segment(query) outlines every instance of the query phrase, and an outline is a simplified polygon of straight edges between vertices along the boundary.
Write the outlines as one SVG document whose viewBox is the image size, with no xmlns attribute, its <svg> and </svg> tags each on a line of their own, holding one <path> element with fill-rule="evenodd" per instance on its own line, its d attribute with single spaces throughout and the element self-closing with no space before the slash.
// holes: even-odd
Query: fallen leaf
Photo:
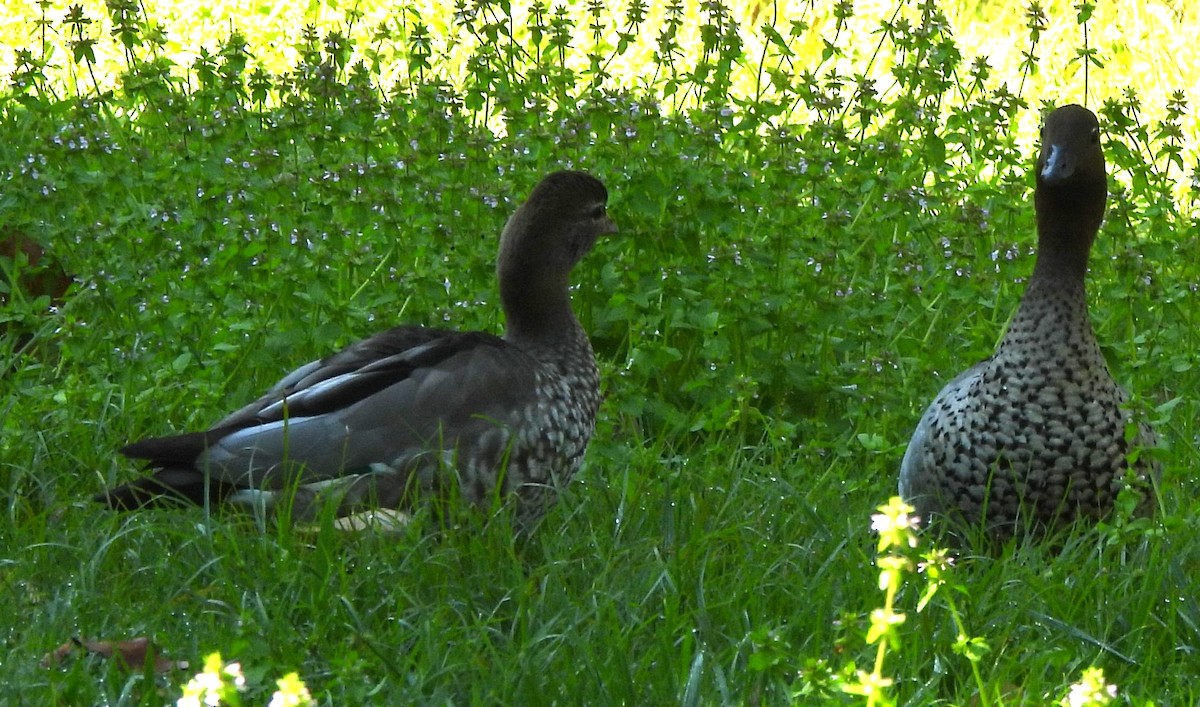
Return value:
<svg viewBox="0 0 1200 707">
<path fill-rule="evenodd" d="M 78 650 L 86 655 L 96 655 L 108 660 L 116 660 L 124 669 L 131 670 L 141 669 L 151 658 L 156 673 L 165 673 L 174 670 L 185 670 L 189 665 L 187 661 L 173 661 L 161 655 L 157 646 L 148 637 L 141 637 L 126 641 L 86 641 L 75 637 L 44 656 L 40 662 L 41 667 L 48 668 L 58 665 Z"/>
<path fill-rule="evenodd" d="M 53 302 L 59 302 L 71 283 L 71 279 L 36 240 L 18 230 L 0 226 L 0 256 L 6 260 L 0 270 L 0 278 L 12 288 L 19 289 L 30 299 L 45 295 Z M 7 302 L 7 295 L 0 291 L 0 304 Z M 8 281 L 15 276 L 15 282 Z"/>
</svg>

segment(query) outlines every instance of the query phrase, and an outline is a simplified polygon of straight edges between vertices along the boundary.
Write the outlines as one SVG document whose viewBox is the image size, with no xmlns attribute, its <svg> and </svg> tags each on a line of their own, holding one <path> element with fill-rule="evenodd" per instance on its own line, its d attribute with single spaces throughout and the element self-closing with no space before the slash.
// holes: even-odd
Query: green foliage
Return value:
<svg viewBox="0 0 1200 707">
<path fill-rule="evenodd" d="M 965 59 L 937 2 L 902 5 L 878 30 L 879 51 L 847 73 L 859 56 L 843 37 L 854 7 L 839 2 L 833 26 L 767 22 L 762 54 L 748 54 L 744 29 L 721 2 L 702 3 L 697 60 L 683 50 L 684 4 L 668 3 L 656 25 L 636 0 L 615 18 L 593 2 L 581 26 L 559 5 L 533 3 L 520 23 L 507 3 L 462 3 L 450 28 L 403 9 L 367 43 L 351 30 L 302 29 L 292 40 L 297 60 L 285 73 L 265 70 L 237 30 L 180 67 L 163 50 L 167 36 L 127 1 L 109 2 L 109 21 L 124 63 L 113 92 L 97 72 L 95 19 L 76 9 L 38 28 L 67 38 L 70 57 L 55 56 L 40 33 L 30 36 L 0 103 L 0 226 L 33 236 L 76 277 L 65 304 L 23 309 L 32 339 L 0 343 L 0 511 L 2 683 L 22 686 L 29 702 L 156 704 L 176 697 L 183 680 L 130 674 L 84 661 L 58 671 L 38 668 L 38 657 L 70 637 L 154 636 L 170 655 L 195 660 L 215 650 L 253 674 L 246 702 L 266 701 L 271 677 L 297 670 L 320 703 L 782 703 L 849 699 L 835 688 L 848 666 L 872 664 L 878 650 L 865 644 L 878 591 L 867 517 L 892 492 L 902 449 L 921 409 L 948 378 L 993 350 L 1033 264 L 1028 150 L 1038 109 L 1059 97 L 1025 94 L 1025 77 L 996 77 L 986 58 Z M 402 537 L 298 535 L 287 527 L 251 528 L 198 510 L 113 516 L 87 502 L 90 495 L 137 472 L 113 452 L 129 439 L 205 425 L 255 395 L 292 367 L 398 321 L 500 330 L 493 271 L 496 238 L 508 214 L 544 173 L 568 165 L 604 178 L 621 232 L 603 240 L 576 272 L 574 302 L 603 362 L 606 405 L 584 471 L 532 540 L 518 546 L 503 522 L 487 518 L 443 534 L 422 533 L 423 516 Z M 1166 441 L 1162 522 L 1079 531 L 1057 550 L 1012 545 L 998 558 L 972 558 L 925 612 L 920 589 L 896 586 L 891 600 L 909 614 L 886 665 L 901 703 L 1053 701 L 1088 667 L 1098 664 L 1124 694 L 1194 704 L 1200 547 L 1189 486 L 1195 464 L 1197 173 L 1194 118 L 1179 91 L 1151 121 L 1133 88 L 1101 106 L 1114 197 L 1092 259 L 1092 316 L 1113 368 Z M 653 79 L 625 83 L 618 68 L 639 37 L 656 44 Z M 446 79 L 436 46 L 472 46 L 463 83 Z M 1026 72 L 1033 72 L 1046 16 L 1030 6 Z M 67 61 L 81 78 L 64 92 L 46 72 Z M 760 78 L 750 99 L 731 88 L 747 70 Z M 1094 44 L 1072 60 L 1105 71 Z M 799 46 L 816 33 L 820 50 L 810 57 Z"/>
</svg>

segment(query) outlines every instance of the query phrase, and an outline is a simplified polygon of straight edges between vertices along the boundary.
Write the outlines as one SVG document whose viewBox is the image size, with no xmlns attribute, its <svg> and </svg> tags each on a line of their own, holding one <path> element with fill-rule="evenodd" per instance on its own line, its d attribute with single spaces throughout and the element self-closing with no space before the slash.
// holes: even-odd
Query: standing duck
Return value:
<svg viewBox="0 0 1200 707">
<path fill-rule="evenodd" d="M 1051 111 L 1043 126 L 1034 197 L 1038 235 L 1038 258 L 1024 295 L 1008 330 L 993 356 L 950 380 L 926 410 L 911 439 L 902 462 L 898 491 L 925 518 L 940 516 L 986 528 L 994 537 L 1007 537 L 1024 528 L 1051 528 L 1079 518 L 1099 519 L 1110 511 L 1123 484 L 1131 445 L 1124 434 L 1130 415 L 1121 408 L 1128 396 L 1112 379 L 1089 322 L 1085 292 L 1087 261 L 1105 211 L 1107 180 L 1098 122 L 1093 112 L 1074 104 Z M 1138 478 L 1157 481 L 1158 467 L 1146 457 L 1140 457 L 1132 470 Z M 1150 448 L 1157 443 L 1152 429 L 1142 424 L 1135 445 Z"/>
<path fill-rule="evenodd" d="M 600 181 L 583 172 L 561 171 L 546 176 L 509 220 L 500 239 L 497 273 L 506 326 L 505 336 L 407 326 L 395 327 L 293 371 L 257 400 L 225 417 L 206 431 L 137 441 L 120 450 L 125 456 L 145 460 L 153 475 L 101 493 L 96 500 L 121 510 L 172 502 L 227 504 L 270 509 L 286 499 L 295 520 L 313 520 L 320 501 L 332 499 L 338 516 L 350 516 L 378 509 L 407 511 L 419 500 L 456 487 L 464 500 L 480 506 L 515 495 L 521 525 L 534 521 L 577 469 L 593 431 L 600 396 L 598 371 L 589 339 L 569 306 L 569 274 L 600 236 L 618 231 L 606 212 L 607 191 Z"/>
</svg>

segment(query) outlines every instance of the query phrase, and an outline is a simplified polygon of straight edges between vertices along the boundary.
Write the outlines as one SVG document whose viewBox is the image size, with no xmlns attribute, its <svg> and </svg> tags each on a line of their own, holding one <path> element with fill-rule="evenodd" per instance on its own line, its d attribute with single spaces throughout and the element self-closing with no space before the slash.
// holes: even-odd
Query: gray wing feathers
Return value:
<svg viewBox="0 0 1200 707">
<path fill-rule="evenodd" d="M 341 410 L 318 416 L 289 418 L 238 430 L 222 438 L 201 455 L 197 465 L 221 480 L 238 485 L 278 488 L 298 478 L 302 484 L 332 479 L 377 463 L 395 467 L 409 465 L 432 450 L 455 450 L 458 439 L 472 440 L 472 452 L 498 461 L 505 452 L 511 429 L 520 423 L 523 409 L 534 403 L 533 365 L 524 353 L 508 348 L 480 346 L 452 355 L 435 366 L 417 369 L 408 377 Z M 354 374 L 344 374 L 320 382 L 295 395 L 336 395 L 335 388 Z"/>
<path fill-rule="evenodd" d="M 323 360 L 315 360 L 296 369 L 287 375 L 277 383 L 266 393 L 259 398 L 223 418 L 212 427 L 217 428 L 245 424 L 257 417 L 262 409 L 273 402 L 282 399 L 284 392 L 299 385 L 303 379 L 322 367 Z"/>
<path fill-rule="evenodd" d="M 390 361 L 395 355 L 410 355 L 431 342 L 452 333 L 446 330 L 416 326 L 398 326 L 355 343 L 330 356 L 307 363 L 290 372 L 259 398 L 221 419 L 212 427 L 240 426 L 252 423 L 265 408 L 283 400 L 285 396 L 290 396 L 327 380 L 360 370 L 368 370 L 382 361 Z"/>
</svg>

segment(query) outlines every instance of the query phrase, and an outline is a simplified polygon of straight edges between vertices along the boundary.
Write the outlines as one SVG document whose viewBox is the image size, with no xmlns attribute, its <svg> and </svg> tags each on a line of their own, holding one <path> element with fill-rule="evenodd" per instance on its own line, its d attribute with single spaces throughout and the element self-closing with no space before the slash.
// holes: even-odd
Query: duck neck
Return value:
<svg viewBox="0 0 1200 707">
<path fill-rule="evenodd" d="M 1038 235 L 1038 256 L 1031 282 L 1060 281 L 1082 290 L 1091 246 L 1099 229 L 1104 213 L 1106 190 L 1104 181 L 1095 184 L 1069 189 L 1040 185 L 1035 192 Z"/>
<path fill-rule="evenodd" d="M 505 338 L 511 341 L 543 342 L 560 340 L 574 336 L 581 328 L 571 308 L 567 282 L 563 279 L 540 277 L 520 278 L 501 272 L 500 291 L 502 304 L 506 318 Z"/>
<path fill-rule="evenodd" d="M 1061 341 L 1092 337 L 1088 316 L 1085 283 L 1089 250 L 1099 221 L 1081 218 L 1079 208 L 1058 210 L 1039 203 L 1038 214 L 1039 241 L 1037 261 L 1025 292 L 1006 336 L 1006 341 Z M 1061 199 L 1055 198 L 1054 203 L 1061 206 Z"/>
</svg>

